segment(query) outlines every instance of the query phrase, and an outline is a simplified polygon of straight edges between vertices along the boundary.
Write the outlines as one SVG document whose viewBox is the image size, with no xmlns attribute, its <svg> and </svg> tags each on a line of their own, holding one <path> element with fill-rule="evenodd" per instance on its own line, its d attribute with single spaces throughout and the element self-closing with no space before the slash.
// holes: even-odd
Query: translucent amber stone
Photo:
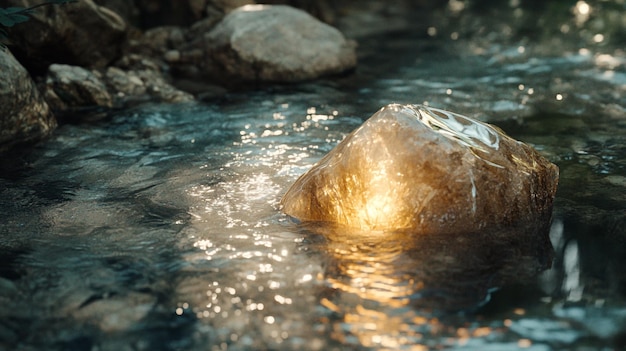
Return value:
<svg viewBox="0 0 626 351">
<path fill-rule="evenodd" d="M 284 213 L 303 221 L 328 222 L 361 230 L 375 231 L 408 230 L 417 234 L 436 234 L 474 232 L 489 228 L 505 228 L 511 233 L 522 232 L 528 233 L 545 232 L 549 229 L 553 202 L 558 182 L 558 168 L 529 146 L 508 136 L 499 128 L 455 113 L 419 105 L 406 105 L 392 104 L 381 109 L 347 137 L 293 184 L 281 201 Z"/>
</svg>

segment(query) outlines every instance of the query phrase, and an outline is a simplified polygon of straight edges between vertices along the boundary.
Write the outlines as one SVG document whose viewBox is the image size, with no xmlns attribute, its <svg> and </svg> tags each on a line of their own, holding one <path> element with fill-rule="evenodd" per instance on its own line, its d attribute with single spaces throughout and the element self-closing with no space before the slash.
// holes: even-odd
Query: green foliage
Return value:
<svg viewBox="0 0 626 351">
<path fill-rule="evenodd" d="M 49 0 L 43 3 L 26 8 L 22 7 L 16 7 L 0 8 L 0 26 L 7 28 L 12 27 L 17 24 L 25 22 L 29 20 L 32 13 L 36 8 L 48 5 L 57 5 L 77 2 L 79 0 Z M 8 34 L 4 29 L 0 28 L 0 47 L 3 48 L 8 38 Z"/>
<path fill-rule="evenodd" d="M 8 8 L 0 8 L 0 25 L 7 27 L 11 27 L 16 24 L 24 22 L 30 18 L 26 14 L 30 13 L 30 9 L 18 7 L 10 7 Z"/>
</svg>

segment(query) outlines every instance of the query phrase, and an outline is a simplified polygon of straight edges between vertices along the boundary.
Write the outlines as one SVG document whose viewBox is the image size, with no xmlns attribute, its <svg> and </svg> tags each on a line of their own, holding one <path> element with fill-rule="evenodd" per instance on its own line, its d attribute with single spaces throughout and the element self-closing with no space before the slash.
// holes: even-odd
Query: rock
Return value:
<svg viewBox="0 0 626 351">
<path fill-rule="evenodd" d="M 124 19 L 126 23 L 134 24 L 139 22 L 139 18 L 140 12 L 134 1 L 122 0 L 93 0 L 98 5 L 104 7 L 114 12 Z"/>
<path fill-rule="evenodd" d="M 154 307 L 157 298 L 148 294 L 135 292 L 130 292 L 129 294 L 114 296 L 98 299 L 75 310 L 72 317 L 87 323 L 93 323 L 98 325 L 99 329 L 105 332 L 119 332 L 127 330 L 135 325 L 145 318 Z"/>
<path fill-rule="evenodd" d="M 140 20 L 140 26 L 143 28 L 150 28 L 165 25 L 183 25 L 193 23 L 201 18 L 204 4 L 207 0 L 181 0 L 173 1 L 151 0 L 136 0 L 135 2 L 141 13 Z"/>
<path fill-rule="evenodd" d="M 536 281 L 537 274 L 550 266 L 553 250 L 548 240 L 530 240 L 524 236 L 501 235 L 496 231 L 485 230 L 469 235 L 461 233 L 434 235 L 417 235 L 409 231 L 391 231 L 381 235 L 351 230 L 330 225 L 321 226 L 306 222 L 302 227 L 324 236 L 325 240 L 320 241 L 318 251 L 325 253 L 325 280 L 331 282 L 332 293 L 327 294 L 338 308 L 346 312 L 358 306 L 409 306 L 423 311 L 454 312 L 474 310 L 489 300 L 490 294 L 495 289 L 511 284 L 527 284 Z M 366 313 L 356 313 L 354 317 L 372 317 Z M 355 294 L 362 299 L 355 299 Z M 349 324 L 357 321 L 353 319 Z"/>
<path fill-rule="evenodd" d="M 531 147 L 507 136 L 498 128 L 454 113 L 418 105 L 394 105 L 384 107 L 346 138 L 317 164 L 297 180 L 281 201 L 285 213 L 303 221 L 328 222 L 369 231 L 405 230 L 421 234 L 477 233 L 495 229 L 503 233 L 535 236 L 545 234 L 540 240 L 547 240 L 553 202 L 558 180 L 558 168 L 540 155 Z"/>
<path fill-rule="evenodd" d="M 173 1 L 151 0 L 136 0 L 135 2 L 141 13 L 140 24 L 141 28 L 149 28 L 167 25 L 187 26 L 201 19 L 206 18 L 221 19 L 225 13 L 237 7 L 253 3 L 253 0 L 181 0 Z"/>
<path fill-rule="evenodd" d="M 56 112 L 62 112 L 77 111 L 84 108 L 102 107 L 109 108 L 113 106 L 113 100 L 102 80 L 92 72 L 82 67 L 59 64 L 52 64 L 49 68 L 44 95 L 51 108 Z"/>
<path fill-rule="evenodd" d="M 77 119 L 92 119 L 106 116 L 102 112 L 107 112 L 112 106 L 116 108 L 149 101 L 174 103 L 194 101 L 194 97 L 170 85 L 159 69 L 158 63 L 153 62 L 148 59 L 137 56 L 134 63 L 130 64 L 128 68 L 124 69 L 112 66 L 102 73 L 96 69 L 91 71 L 81 67 L 68 65 L 54 64 L 50 66 L 44 90 L 46 101 L 57 114 L 66 118 Z M 133 59 L 129 57 L 126 63 L 130 63 Z"/>
<path fill-rule="evenodd" d="M 120 98 L 132 96 L 141 96 L 146 94 L 147 89 L 143 81 L 138 75 L 123 70 L 117 67 L 109 67 L 104 75 L 108 85 L 111 86 L 111 90 L 116 92 L 116 98 Z"/>
<path fill-rule="evenodd" d="M 225 81 L 262 81 L 291 82 L 316 78 L 324 75 L 341 73 L 354 67 L 356 63 L 355 44 L 347 40 L 338 30 L 321 22 L 305 12 L 287 6 L 247 5 L 230 12 L 215 28 L 199 37 L 184 49 L 180 56 L 198 60 L 197 65 L 202 69 L 205 76 L 221 79 Z"/>
<path fill-rule="evenodd" d="M 195 100 L 193 95 L 182 91 L 169 84 L 160 71 L 149 69 L 125 70 L 115 67 L 109 67 L 106 72 L 105 79 L 117 102 L 116 105 L 127 105 L 136 102 L 142 102 L 149 101 L 173 103 L 190 102 Z"/>
<path fill-rule="evenodd" d="M 180 47 L 185 43 L 185 33 L 183 27 L 169 26 L 164 26 L 160 27 L 157 27 L 147 30 L 140 38 L 130 41 L 129 53 L 144 55 L 150 57 L 160 57 L 170 50 L 175 50 Z"/>
<path fill-rule="evenodd" d="M 57 124 L 48 106 L 39 93 L 34 83 L 25 68 L 21 66 L 8 49 L 0 49 L 0 152 L 5 152 L 17 144 L 38 141 L 48 136 L 55 128 Z"/>
<path fill-rule="evenodd" d="M 31 72 L 43 74 L 51 63 L 59 63 L 96 68 L 105 66 L 120 56 L 122 44 L 125 42 L 127 26 L 124 20 L 114 12 L 104 7 L 96 5 L 92 0 L 84 0 L 60 6 L 47 6 L 33 11 L 28 22 L 11 27 L 7 31 L 15 54 L 19 61 Z M 3 6 L 29 7 L 42 2 L 35 0 L 8 0 L 3 2 Z"/>
</svg>

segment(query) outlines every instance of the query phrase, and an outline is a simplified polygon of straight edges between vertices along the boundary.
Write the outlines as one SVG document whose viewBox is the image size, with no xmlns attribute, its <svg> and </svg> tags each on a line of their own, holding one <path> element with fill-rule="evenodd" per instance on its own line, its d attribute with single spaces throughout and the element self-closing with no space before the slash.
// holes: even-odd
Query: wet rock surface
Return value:
<svg viewBox="0 0 626 351">
<path fill-rule="evenodd" d="M 158 69 L 152 67 L 140 64 L 141 65 L 131 65 L 132 68 L 123 69 L 116 67 L 109 67 L 104 74 L 106 83 L 115 99 L 117 106 L 131 106 L 143 102 L 154 102 L 177 103 L 195 101 L 194 96 L 175 87 L 170 83 L 170 79 Z"/>
<path fill-rule="evenodd" d="M 67 113 L 73 110 L 78 110 L 82 108 L 103 107 L 113 107 L 113 100 L 104 83 L 96 74 L 82 67 L 58 64 L 54 64 L 49 67 L 44 95 L 46 100 L 53 110 Z"/>
<path fill-rule="evenodd" d="M 127 55 L 116 64 L 123 67 L 110 66 L 105 70 L 89 70 L 83 67 L 57 64 L 53 64 L 49 68 L 45 84 L 42 89 L 46 100 L 53 110 L 58 118 L 67 118 L 77 121 L 102 117 L 112 108 L 120 108 L 153 101 L 173 103 L 189 102 L 194 100 L 193 96 L 176 88 L 169 83 L 166 75 L 162 73 L 161 66 L 158 61 L 145 56 L 135 55 Z"/>
<path fill-rule="evenodd" d="M 219 78 L 223 80 L 292 82 L 316 78 L 325 75 L 341 73 L 356 66 L 355 44 L 347 40 L 338 30 L 323 23 L 303 11 L 280 5 L 248 5 L 230 12 L 217 26 L 184 49 L 182 55 L 199 61 L 195 62 L 203 69 L 202 74 Z"/>
<path fill-rule="evenodd" d="M 412 230 L 418 235 L 460 233 L 474 233 L 496 227 L 521 235 L 543 234 L 544 243 L 550 223 L 552 204 L 558 183 L 558 168 L 540 155 L 532 148 L 507 136 L 499 129 L 457 114 L 417 105 L 389 105 L 379 111 L 345 139 L 309 171 L 296 181 L 281 201 L 285 213 L 303 221 L 329 222 L 363 230 Z"/>
<path fill-rule="evenodd" d="M 56 128 L 57 124 L 48 106 L 41 96 L 30 76 L 26 70 L 13 56 L 8 50 L 0 48 L 0 152 L 6 151 L 16 144 L 34 142 L 45 138 Z"/>
</svg>

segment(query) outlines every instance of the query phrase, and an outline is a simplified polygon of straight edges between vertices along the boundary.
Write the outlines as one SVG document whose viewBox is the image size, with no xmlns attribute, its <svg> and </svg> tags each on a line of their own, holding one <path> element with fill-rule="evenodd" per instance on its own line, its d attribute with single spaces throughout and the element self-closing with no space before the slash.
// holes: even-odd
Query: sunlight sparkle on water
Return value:
<svg viewBox="0 0 626 351">
<path fill-rule="evenodd" d="M 573 11 L 575 17 L 575 21 L 578 26 L 582 26 L 585 22 L 587 22 L 590 17 L 590 12 L 591 14 L 592 9 L 590 5 L 584 1 L 578 1 L 575 5 L 572 11 Z"/>
</svg>

